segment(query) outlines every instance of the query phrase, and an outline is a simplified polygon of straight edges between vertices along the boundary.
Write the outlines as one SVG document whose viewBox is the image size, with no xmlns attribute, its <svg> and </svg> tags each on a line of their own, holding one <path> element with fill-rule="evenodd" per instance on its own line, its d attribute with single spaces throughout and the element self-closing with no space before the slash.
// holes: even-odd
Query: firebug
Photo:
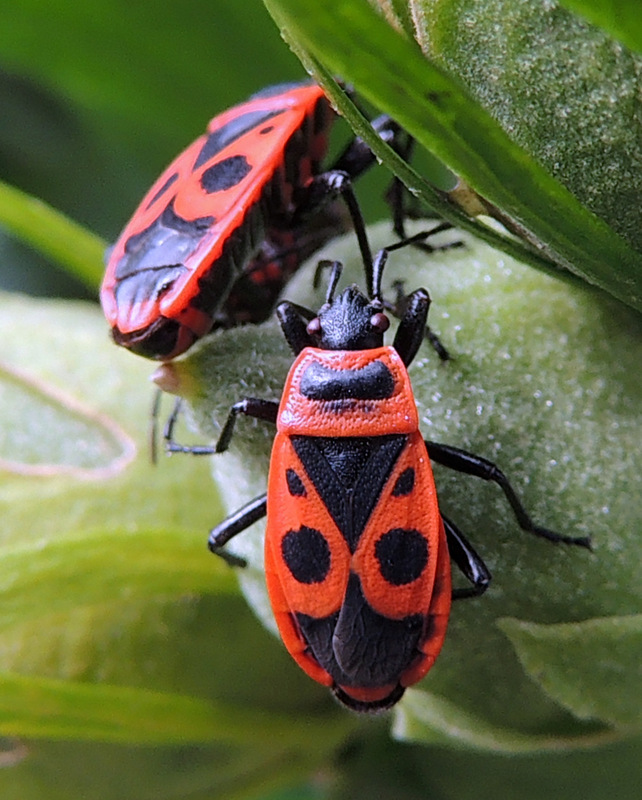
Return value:
<svg viewBox="0 0 642 800">
<path fill-rule="evenodd" d="M 266 491 L 211 530 L 209 548 L 238 566 L 243 560 L 224 551 L 225 544 L 266 515 L 265 568 L 269 598 L 283 642 L 297 664 L 314 680 L 330 688 L 339 701 L 357 712 L 388 710 L 429 671 L 443 646 L 452 599 L 482 595 L 492 578 L 483 560 L 456 525 L 440 511 L 430 461 L 499 485 L 523 531 L 545 539 L 590 548 L 589 538 L 562 535 L 534 523 L 504 473 L 493 462 L 459 448 L 422 439 L 408 369 L 424 338 L 430 299 L 424 288 L 406 296 L 405 310 L 391 346 L 383 343 L 389 322 L 381 290 L 382 272 L 389 253 L 405 241 L 379 252 L 372 264 L 366 262 L 367 294 L 354 285 L 335 295 L 341 264 L 334 263 L 325 304 L 315 313 L 285 301 L 276 308 L 282 331 L 296 357 L 287 377 L 280 402 L 247 397 L 232 407 L 216 446 L 189 448 L 173 441 L 174 413 L 165 432 L 169 452 L 220 453 L 228 449 L 239 414 L 277 424 Z M 451 588 L 451 560 L 471 584 L 469 588 Z"/>
<path fill-rule="evenodd" d="M 364 230 L 359 209 L 351 189 L 351 181 L 375 162 L 373 155 L 361 139 L 354 140 L 327 171 L 322 168 L 335 115 L 321 88 L 311 82 L 272 86 L 213 118 L 202 136 L 177 157 L 152 186 L 109 253 L 100 299 L 115 342 L 147 357 L 166 361 L 180 354 L 214 327 L 262 321 L 270 315 L 283 285 L 304 260 L 331 238 L 349 228 L 351 220 L 358 231 Z M 386 116 L 372 122 L 381 137 L 392 144 L 404 137 L 399 127 Z M 370 259 L 367 239 L 359 237 L 364 258 Z"/>
</svg>

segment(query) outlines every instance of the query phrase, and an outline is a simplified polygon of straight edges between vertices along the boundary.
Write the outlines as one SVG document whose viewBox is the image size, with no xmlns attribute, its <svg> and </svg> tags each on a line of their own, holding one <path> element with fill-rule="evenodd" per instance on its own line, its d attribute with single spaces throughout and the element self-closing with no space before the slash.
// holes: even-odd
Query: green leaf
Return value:
<svg viewBox="0 0 642 800">
<path fill-rule="evenodd" d="M 642 53 L 642 19 L 639 14 L 640 9 L 637 0 L 560 0 L 560 5 L 577 12 L 594 24 L 599 26 L 628 47 Z"/>
<path fill-rule="evenodd" d="M 491 724 L 483 718 L 467 712 L 445 699 L 426 691 L 411 689 L 395 714 L 392 732 L 394 737 L 403 741 L 434 745 L 454 744 L 461 748 L 504 754 L 535 753 L 571 750 L 607 744 L 616 738 L 613 732 L 606 728 L 576 725 L 563 733 L 526 733 L 506 727 Z"/>
<path fill-rule="evenodd" d="M 359 92 L 379 108 L 395 117 L 418 141 L 434 153 L 484 197 L 533 233 L 549 257 L 637 308 L 642 309 L 642 273 L 640 256 L 613 231 L 586 208 L 561 184 L 509 138 L 491 116 L 472 100 L 459 81 L 422 56 L 415 45 L 387 25 L 365 0 L 330 0 L 321 4 L 307 0 L 266 0 L 266 5 L 299 55 L 309 53 L 326 67 L 353 83 Z"/>
<path fill-rule="evenodd" d="M 508 618 L 498 620 L 498 626 L 508 637 L 514 647 L 525 670 L 546 693 L 581 719 L 601 719 L 617 727 L 642 729 L 642 706 L 637 700 L 642 697 L 642 614 L 586 620 L 582 622 L 553 625 L 541 625 Z"/>
<path fill-rule="evenodd" d="M 417 793 L 416 797 L 437 797 L 446 800 L 495 800 L 500 797 L 539 800 L 543 798 L 581 798 L 585 800 L 602 800 L 606 795 L 621 800 L 637 800 L 642 774 L 640 755 L 641 739 L 603 747 L 598 749 L 589 747 L 584 750 L 562 750 L 535 756 L 531 753 L 506 755 L 502 753 L 476 752 L 442 748 L 432 750 L 429 759 L 425 750 L 415 749 L 415 761 L 424 793 Z"/>
<path fill-rule="evenodd" d="M 26 736 L 32 738 L 67 739 L 112 742 L 179 744 L 205 743 L 213 741 L 282 750 L 296 750 L 303 740 L 302 731 L 307 723 L 294 717 L 265 714 L 169 693 L 107 685 L 94 686 L 67 681 L 58 681 L 0 672 L 0 734 L 7 736 Z M 319 728 L 318 749 L 332 745 L 350 725 L 336 716 L 333 726 L 328 720 Z M 26 707 L 34 710 L 31 717 L 23 711 Z"/>
<path fill-rule="evenodd" d="M 484 0 L 473 2 L 440 0 L 417 4 L 422 10 L 418 36 L 424 51 L 438 64 L 459 77 L 479 103 L 503 126 L 513 140 L 569 189 L 579 201 L 608 224 L 639 253 L 642 249 L 637 201 L 641 184 L 639 164 L 642 154 L 639 112 L 640 55 L 632 53 L 600 30 L 557 5 L 537 0 Z"/>
<path fill-rule="evenodd" d="M 0 223 L 23 241 L 58 263 L 79 279 L 90 289 L 97 289 L 104 269 L 103 258 L 105 247 L 104 241 L 43 202 L 24 193 L 15 188 L 0 182 Z"/>
<path fill-rule="evenodd" d="M 202 537 L 195 536 L 193 531 L 179 528 L 164 530 L 158 520 L 152 520 L 153 528 L 144 531 L 138 526 L 133 530 L 88 530 L 71 535 L 62 529 L 60 539 L 34 540 L 25 545 L 3 546 L 0 567 L 0 630 L 54 613 L 68 613 L 80 607 L 103 603 L 107 598 L 117 597 L 122 587 L 137 598 L 186 593 L 232 593 L 236 591 L 236 578 L 224 564 L 207 559 Z"/>
</svg>

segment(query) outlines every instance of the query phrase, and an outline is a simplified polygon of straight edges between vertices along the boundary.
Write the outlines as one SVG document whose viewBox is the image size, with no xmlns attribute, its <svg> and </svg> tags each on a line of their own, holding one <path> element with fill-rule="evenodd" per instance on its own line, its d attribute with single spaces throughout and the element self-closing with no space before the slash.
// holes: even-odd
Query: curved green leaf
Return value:
<svg viewBox="0 0 642 800">
<path fill-rule="evenodd" d="M 395 713 L 392 731 L 394 737 L 403 741 L 427 744 L 455 743 L 459 747 L 504 754 L 537 753 L 574 750 L 608 743 L 616 738 L 615 734 L 605 727 L 576 724 L 564 732 L 527 734 L 521 731 L 491 724 L 483 718 L 467 712 L 453 703 L 432 693 L 411 688 Z"/>
<path fill-rule="evenodd" d="M 395 118 L 420 142 L 469 183 L 484 197 L 530 230 L 548 249 L 549 256 L 638 309 L 642 309 L 642 258 L 603 222 L 589 211 L 565 188 L 508 138 L 502 129 L 468 94 L 457 81 L 421 55 L 416 45 L 388 26 L 365 0 L 330 0 L 321 4 L 308 0 L 266 0 L 266 5 L 289 40 L 294 43 L 298 53 L 308 52 L 330 69 L 353 83 L 362 95 Z"/>
<path fill-rule="evenodd" d="M 298 750 L 303 740 L 302 729 L 307 728 L 307 721 L 293 717 L 268 714 L 181 695 L 122 686 L 94 685 L 6 673 L 0 673 L 0 735 L 38 738 L 83 740 L 145 744 L 153 743 L 170 745 L 218 742 L 286 751 Z M 319 751 L 333 747 L 352 726 L 349 720 L 335 715 L 323 721 L 317 731 Z"/>
<path fill-rule="evenodd" d="M 501 619 L 496 622 L 512 643 L 524 668 L 532 678 L 546 693 L 581 719 L 597 719 L 608 721 L 611 725 L 639 730 L 642 726 L 642 614 L 628 616 L 610 617 L 556 625 L 541 625 L 516 619 Z"/>
<path fill-rule="evenodd" d="M 642 20 L 639 3 L 635 0 L 559 0 L 561 5 L 579 13 L 592 23 L 599 26 L 633 50 L 642 51 Z"/>
<path fill-rule="evenodd" d="M 68 613 L 76 609 L 106 602 L 110 598 L 118 597 L 124 586 L 130 596 L 138 598 L 198 593 L 207 594 L 237 592 L 237 580 L 232 571 L 220 560 L 208 558 L 203 537 L 179 528 L 142 530 L 138 525 L 134 530 L 89 530 L 71 536 L 61 530 L 61 537 L 43 542 L 37 539 L 24 545 L 0 547 L 0 630 L 55 613 Z"/>
</svg>

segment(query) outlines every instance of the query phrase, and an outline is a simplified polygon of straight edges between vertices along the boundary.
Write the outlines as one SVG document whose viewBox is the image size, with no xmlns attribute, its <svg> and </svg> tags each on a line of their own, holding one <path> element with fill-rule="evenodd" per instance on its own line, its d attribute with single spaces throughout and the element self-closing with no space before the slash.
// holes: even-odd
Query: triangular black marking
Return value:
<svg viewBox="0 0 642 800">
<path fill-rule="evenodd" d="M 293 446 L 308 476 L 315 486 L 328 510 L 342 533 L 351 551 L 355 551 L 361 534 L 406 443 L 408 436 L 400 434 L 371 437 L 321 437 L 291 436 Z"/>
</svg>

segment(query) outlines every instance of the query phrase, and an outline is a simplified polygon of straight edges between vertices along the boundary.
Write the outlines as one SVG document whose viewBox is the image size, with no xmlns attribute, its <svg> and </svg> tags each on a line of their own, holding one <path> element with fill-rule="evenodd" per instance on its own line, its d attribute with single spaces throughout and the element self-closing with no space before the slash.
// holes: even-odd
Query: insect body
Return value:
<svg viewBox="0 0 642 800">
<path fill-rule="evenodd" d="M 401 696 L 404 687 L 418 681 L 433 664 L 444 640 L 451 600 L 451 585 L 447 544 L 426 448 L 418 430 L 417 412 L 404 362 L 393 346 L 347 352 L 305 347 L 292 368 L 277 417 L 277 431 L 269 472 L 265 561 L 267 585 L 282 638 L 298 664 L 314 679 L 331 687 L 343 702 L 355 708 L 388 707 Z M 359 296 L 352 292 L 342 297 L 352 315 Z"/>
<path fill-rule="evenodd" d="M 423 288 L 409 295 L 392 347 L 382 341 L 389 324 L 380 292 L 381 272 L 389 251 L 383 250 L 374 261 L 374 272 L 368 275 L 369 298 L 354 285 L 333 297 L 340 266 L 335 264 L 327 299 L 317 315 L 285 302 L 276 309 L 285 336 L 296 356 L 279 403 L 249 397 L 234 404 L 215 448 L 184 448 L 171 440 L 171 426 L 167 433 L 169 451 L 222 452 L 228 447 L 239 413 L 276 423 L 277 431 L 271 458 L 267 492 L 215 527 L 210 536 L 210 550 L 239 563 L 222 549 L 230 539 L 267 514 L 265 561 L 267 588 L 283 642 L 297 663 L 316 681 L 331 688 L 337 699 L 355 711 L 375 711 L 389 708 L 431 668 L 443 644 L 452 598 L 483 594 L 492 576 L 457 526 L 439 511 L 430 460 L 500 485 L 523 530 L 553 541 L 589 546 L 588 539 L 565 537 L 534 524 L 504 474 L 491 462 L 460 449 L 423 440 L 407 370 L 423 340 L 430 300 Z M 451 558 L 472 585 L 451 591 Z"/>
<path fill-rule="evenodd" d="M 263 321 L 270 313 L 285 282 L 301 262 L 332 237 L 348 228 L 350 216 L 355 224 L 365 258 L 369 259 L 361 216 L 349 183 L 375 160 L 363 141 L 357 139 L 340 157 L 332 170 L 321 172 L 321 164 L 327 150 L 329 132 L 335 116 L 321 88 L 309 82 L 271 87 L 210 120 L 206 133 L 179 155 L 152 186 L 111 250 L 101 291 L 101 301 L 115 342 L 147 357 L 168 360 L 182 353 L 214 326 Z M 397 125 L 384 116 L 372 123 L 382 138 L 391 141 L 401 133 Z M 335 199 L 341 194 L 346 201 L 349 216 Z"/>
</svg>

